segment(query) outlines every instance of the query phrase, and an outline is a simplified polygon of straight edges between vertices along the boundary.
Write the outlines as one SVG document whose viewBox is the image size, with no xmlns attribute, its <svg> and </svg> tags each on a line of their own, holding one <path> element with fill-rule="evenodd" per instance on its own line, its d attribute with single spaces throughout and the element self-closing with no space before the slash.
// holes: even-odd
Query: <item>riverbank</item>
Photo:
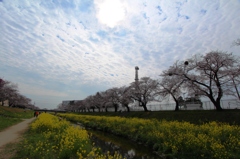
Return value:
<svg viewBox="0 0 240 159">
<path fill-rule="evenodd" d="M 159 121 L 155 119 L 127 118 L 116 116 L 102 116 L 67 114 L 59 114 L 62 118 L 85 125 L 86 127 L 99 130 L 117 135 L 139 143 L 139 142 L 151 148 L 158 154 L 164 158 L 206 158 L 217 158 L 215 159 L 231 158 L 233 159 L 238 158 L 239 154 L 240 141 L 239 134 L 239 125 L 230 125 L 226 123 L 221 123 L 213 121 L 202 124 L 192 124 L 188 122 L 169 121 L 163 120 Z"/>
<path fill-rule="evenodd" d="M 137 117 L 135 118 L 152 119 L 156 119 L 160 121 L 162 120 L 171 121 L 184 121 L 189 122 L 195 124 L 201 124 L 213 121 L 227 123 L 231 125 L 240 125 L 240 110 L 236 109 L 232 109 L 232 110 L 228 109 L 228 110 L 219 111 L 213 110 L 194 110 L 174 111 L 153 111 L 145 112 L 141 111 L 129 112 L 88 112 L 76 113 L 74 114 L 87 115 L 108 116 L 116 116 L 130 118 Z"/>
</svg>

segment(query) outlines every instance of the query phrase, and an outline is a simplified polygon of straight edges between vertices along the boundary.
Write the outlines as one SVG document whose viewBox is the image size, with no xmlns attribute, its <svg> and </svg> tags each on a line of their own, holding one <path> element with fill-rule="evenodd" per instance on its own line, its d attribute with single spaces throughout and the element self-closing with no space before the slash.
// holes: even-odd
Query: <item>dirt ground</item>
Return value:
<svg viewBox="0 0 240 159">
<path fill-rule="evenodd" d="M 26 131 L 29 126 L 30 123 L 36 119 L 37 118 L 33 118 L 29 119 L 25 119 L 24 121 L 12 126 L 5 129 L 0 132 L 0 159 L 8 159 L 14 156 L 15 149 L 16 147 L 16 143 L 17 143 L 21 140 L 22 134 Z"/>
</svg>

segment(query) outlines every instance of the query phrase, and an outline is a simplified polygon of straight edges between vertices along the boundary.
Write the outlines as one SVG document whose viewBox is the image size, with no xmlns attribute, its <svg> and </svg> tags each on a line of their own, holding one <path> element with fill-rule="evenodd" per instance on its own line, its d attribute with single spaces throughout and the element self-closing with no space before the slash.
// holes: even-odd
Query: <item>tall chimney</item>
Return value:
<svg viewBox="0 0 240 159">
<path fill-rule="evenodd" d="M 137 65 L 135 68 L 135 80 L 137 83 L 139 79 L 138 78 L 138 73 L 139 67 Z"/>
</svg>

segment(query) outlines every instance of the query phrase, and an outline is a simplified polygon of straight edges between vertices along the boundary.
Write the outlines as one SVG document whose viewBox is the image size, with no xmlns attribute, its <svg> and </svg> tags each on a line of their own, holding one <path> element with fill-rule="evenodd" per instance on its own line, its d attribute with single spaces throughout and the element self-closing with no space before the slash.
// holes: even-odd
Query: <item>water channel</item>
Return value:
<svg viewBox="0 0 240 159">
<path fill-rule="evenodd" d="M 87 129 L 90 134 L 92 134 L 91 137 L 92 142 L 94 142 L 96 146 L 96 147 L 100 147 L 105 154 L 108 150 L 112 155 L 116 151 L 121 154 L 121 155 L 127 159 L 158 159 L 161 157 L 157 155 L 150 149 L 151 148 L 144 146 L 146 145 L 138 144 L 130 140 L 111 134 L 96 130 L 88 129 Z"/>
<path fill-rule="evenodd" d="M 96 147 L 100 147 L 103 152 L 103 153 L 107 153 L 109 151 L 113 156 L 114 152 L 117 152 L 127 159 L 161 159 L 160 156 L 154 153 L 153 150 L 146 146 L 142 144 L 139 144 L 135 142 L 128 139 L 117 136 L 110 133 L 107 133 L 102 131 L 86 128 L 91 137 L 91 141 L 93 142 Z M 83 127 L 81 124 L 77 123 L 79 124 L 74 124 L 72 125 Z"/>
</svg>

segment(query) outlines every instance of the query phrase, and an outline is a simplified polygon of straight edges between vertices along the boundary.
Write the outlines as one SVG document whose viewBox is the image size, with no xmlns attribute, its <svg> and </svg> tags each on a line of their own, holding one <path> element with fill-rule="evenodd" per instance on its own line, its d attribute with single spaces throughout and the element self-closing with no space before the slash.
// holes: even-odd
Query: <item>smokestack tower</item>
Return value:
<svg viewBox="0 0 240 159">
<path fill-rule="evenodd" d="M 135 82 L 138 82 L 139 78 L 138 80 L 138 73 L 139 67 L 137 65 L 135 68 Z"/>
</svg>

